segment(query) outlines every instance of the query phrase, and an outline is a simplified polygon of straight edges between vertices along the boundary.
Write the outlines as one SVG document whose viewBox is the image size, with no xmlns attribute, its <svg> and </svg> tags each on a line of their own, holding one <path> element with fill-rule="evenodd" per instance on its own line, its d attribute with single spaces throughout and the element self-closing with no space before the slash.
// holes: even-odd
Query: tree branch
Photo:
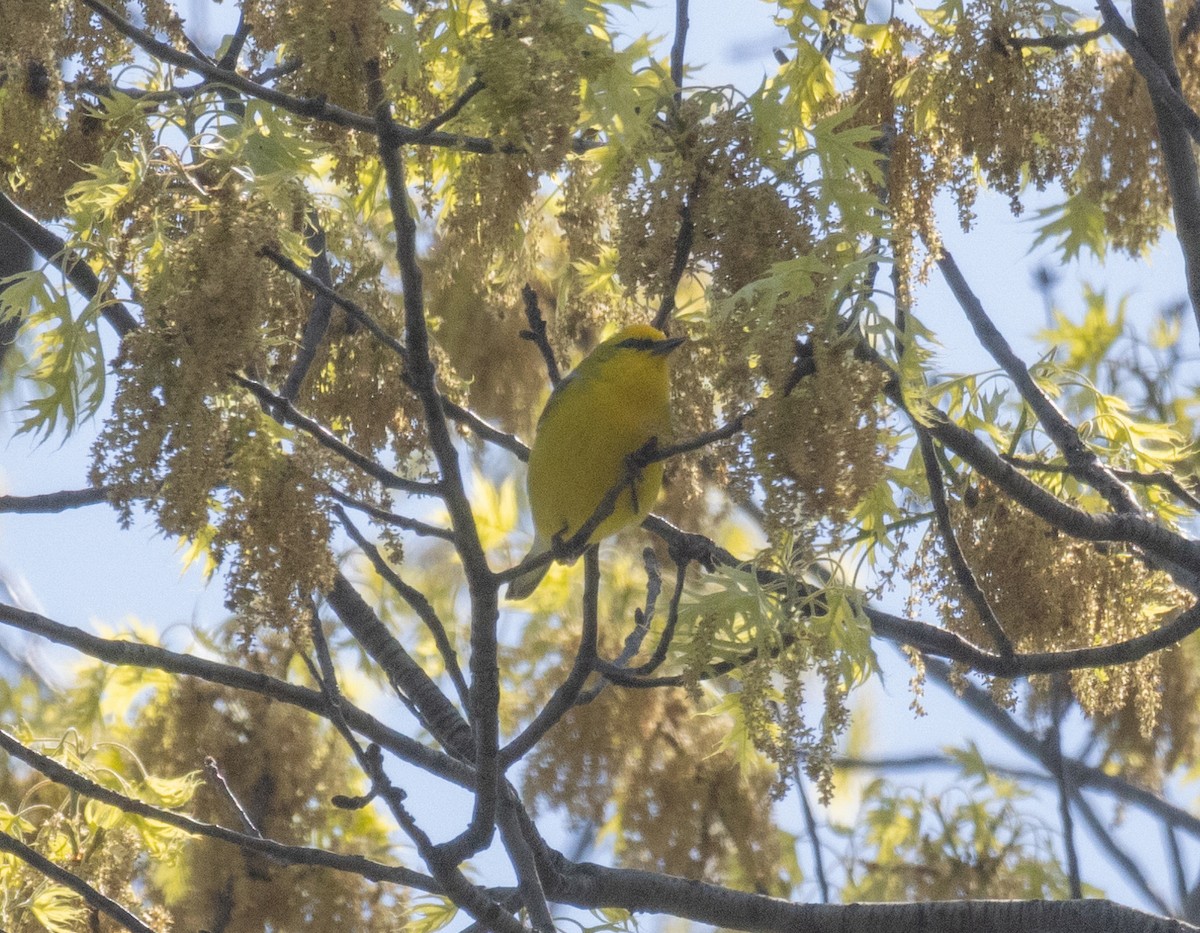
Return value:
<svg viewBox="0 0 1200 933">
<path fill-rule="evenodd" d="M 447 671 L 464 706 L 469 704 L 469 690 L 458 661 L 457 653 L 450 640 L 443 623 L 436 611 L 422 592 L 406 583 L 384 559 L 375 546 L 367 540 L 340 507 L 335 507 L 334 511 L 349 535 L 369 559 L 377 572 L 409 606 L 430 632 L 433 637 Z"/>
<path fill-rule="evenodd" d="M 442 483 L 429 483 L 408 479 L 384 467 L 348 446 L 317 422 L 301 413 L 293 404 L 281 395 L 276 394 L 260 383 L 234 372 L 230 378 L 247 390 L 278 415 L 278 420 L 295 426 L 323 446 L 337 454 L 388 488 L 401 490 L 409 494 L 426 496 L 441 494 Z"/>
<path fill-rule="evenodd" d="M 936 522 L 945 550 L 959 585 L 976 611 L 978 617 L 993 639 L 1001 656 L 1011 658 L 1014 654 L 1014 647 L 978 582 L 960 547 L 952 524 L 946 499 L 942 474 L 929 433 L 922 428 L 917 427 L 918 439 Z"/>
<path fill-rule="evenodd" d="M 16 235 L 53 266 L 61 271 L 70 283 L 89 301 L 97 301 L 100 313 L 121 337 L 140 327 L 136 318 L 123 303 L 102 294 L 102 286 L 97 276 L 81 255 L 69 249 L 63 240 L 19 207 L 0 191 L 0 222 L 8 226 Z"/>
<path fill-rule="evenodd" d="M 648 871 L 608 868 L 584 862 L 565 870 L 559 883 L 548 891 L 553 900 L 582 908 L 615 907 L 638 913 L 664 914 L 724 928 L 769 933 L 802 930 L 806 933 L 844 933 L 848 930 L 936 930 L 940 933 L 1010 933 L 1015 930 L 1102 930 L 1123 933 L 1181 933 L 1197 929 L 1179 921 L 1161 918 L 1102 899 L 1075 901 L 1011 900 L 995 901 L 947 901 L 834 905 L 795 903 Z"/>
<path fill-rule="evenodd" d="M 1167 173 L 1177 238 L 1183 255 L 1189 297 L 1196 320 L 1200 323 L 1200 177 L 1192 144 L 1200 142 L 1200 117 L 1180 94 L 1180 82 L 1174 59 L 1174 49 L 1162 4 L 1156 0 L 1133 0 L 1132 8 L 1137 33 L 1128 27 L 1111 0 L 1096 0 L 1105 25 L 1127 52 L 1144 81 L 1154 107 L 1164 163 Z"/>
<path fill-rule="evenodd" d="M 7 732 L 0 730 L 0 747 L 10 755 L 43 774 L 50 780 L 86 797 L 108 804 L 120 810 L 197 835 L 215 839 L 267 856 L 281 864 L 322 867 L 357 875 L 371 881 L 392 883 L 436 893 L 440 890 L 433 878 L 400 866 L 389 866 L 358 855 L 344 855 L 313 847 L 288 845 L 255 834 L 238 832 L 218 825 L 196 820 L 182 814 L 151 805 L 107 788 L 67 768 L 51 758 L 28 748 Z"/>
<path fill-rule="evenodd" d="M 93 487 L 77 490 L 67 490 L 50 493 L 27 496 L 0 495 L 0 513 L 33 514 L 47 514 L 58 513 L 71 509 L 102 503 L 106 501 L 109 490 L 103 487 Z"/>
<path fill-rule="evenodd" d="M 138 933 L 155 933 L 155 931 L 115 901 L 93 888 L 72 872 L 62 868 L 16 838 L 0 830 L 0 852 L 6 852 L 20 859 L 42 875 L 75 892 L 93 909 L 110 917 L 126 929 Z"/>
<path fill-rule="evenodd" d="M 583 621 L 580 643 L 571 670 L 566 678 L 556 689 L 550 699 L 529 725 L 522 732 L 500 751 L 499 760 L 502 772 L 524 756 L 574 705 L 596 662 L 598 626 L 598 598 L 600 575 L 597 545 L 592 545 L 585 553 L 585 589 L 583 599 Z"/>
<path fill-rule="evenodd" d="M 211 80 L 299 116 L 373 134 L 380 132 L 375 118 L 331 104 L 323 97 L 298 97 L 258 83 L 231 70 L 179 50 L 137 27 L 133 23 L 99 0 L 82 0 L 85 4 L 141 49 L 161 62 L 202 75 Z M 489 139 L 441 132 L 424 132 L 420 129 L 392 124 L 386 131 L 386 140 L 393 145 L 420 144 L 453 148 L 484 154 L 500 151 Z"/>
<path fill-rule="evenodd" d="M 1139 865 L 1117 842 L 1086 799 L 1077 789 L 1072 789 L 1071 798 L 1092 833 L 1101 847 L 1118 866 L 1129 881 L 1166 916 L 1171 916 L 1173 912 L 1170 906 L 1158 891 L 1152 886 Z"/>
<path fill-rule="evenodd" d="M 1129 489 L 1108 470 L 1096 454 L 1083 443 L 1076 429 L 1035 382 L 1026 367 L 991 320 L 977 296 L 973 293 L 950 253 L 943 248 L 937 261 L 939 268 L 971 324 L 978 339 L 1014 382 L 1019 392 L 1055 444 L 1063 454 L 1074 475 L 1097 490 L 1116 512 L 1142 516 L 1142 511 Z"/>
<path fill-rule="evenodd" d="M 115 639 L 104 639 L 54 621 L 38 614 L 0 603 L 0 622 L 70 648 L 110 664 L 125 665 L 192 677 L 235 689 L 246 690 L 327 718 L 331 715 L 328 704 L 320 693 L 282 681 L 264 674 L 190 655 L 177 653 L 152 645 Z M 474 785 L 474 773 L 469 764 L 436 751 L 392 729 L 356 707 L 348 706 L 345 715 L 352 728 L 404 760 L 433 774 L 468 788 Z"/>
<path fill-rule="evenodd" d="M 493 837 L 500 775 L 498 764 L 499 736 L 498 714 L 500 695 L 496 627 L 499 614 L 497 581 L 487 563 L 448 427 L 430 350 L 422 272 L 417 257 L 416 224 L 410 213 L 404 164 L 391 134 L 394 127 L 390 106 L 385 99 L 377 61 L 367 62 L 370 105 L 373 109 L 396 240 L 396 254 L 403 290 L 405 334 L 411 384 L 423 407 L 429 443 L 441 473 L 440 492 L 449 514 L 471 599 L 470 721 L 475 743 L 474 761 L 477 772 L 475 807 L 468 829 L 446 850 L 461 858 L 487 847 Z"/>
</svg>

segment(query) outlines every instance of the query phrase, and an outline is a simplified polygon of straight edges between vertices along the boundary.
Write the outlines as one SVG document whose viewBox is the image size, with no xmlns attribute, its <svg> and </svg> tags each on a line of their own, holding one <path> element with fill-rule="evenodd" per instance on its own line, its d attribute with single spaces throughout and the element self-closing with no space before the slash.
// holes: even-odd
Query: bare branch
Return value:
<svg viewBox="0 0 1200 933">
<path fill-rule="evenodd" d="M 373 134 L 380 131 L 374 118 L 330 103 L 323 97 L 297 97 L 256 82 L 236 72 L 179 50 L 141 29 L 99 0 L 82 1 L 140 48 L 159 61 L 202 75 L 211 80 L 300 116 Z M 391 145 L 418 144 L 455 148 L 478 153 L 492 153 L 501 150 L 489 139 L 441 132 L 424 132 L 420 129 L 392 124 L 386 131 L 386 139 Z"/>
<path fill-rule="evenodd" d="M 186 654 L 177 653 L 152 645 L 115 639 L 105 639 L 54 621 L 38 614 L 0 603 L 0 623 L 68 647 L 107 663 L 159 670 L 255 693 L 327 718 L 331 715 L 328 705 L 320 693 L 282 681 L 264 674 Z M 399 757 L 438 776 L 465 787 L 473 786 L 473 771 L 467 764 L 438 752 L 391 728 L 356 707 L 349 707 L 344 713 L 354 729 Z"/>
<path fill-rule="evenodd" d="M 946 901 L 841 905 L 795 903 L 648 871 L 605 868 L 588 862 L 565 868 L 558 883 L 547 890 L 552 900 L 579 907 L 619 907 L 630 911 L 671 915 L 723 928 L 770 933 L 802 929 L 806 933 L 845 933 L 850 922 L 858 930 L 936 930 L 940 933 L 985 933 L 989 931 L 1038 929 L 1107 930 L 1146 933 L 1183 933 L 1197 929 L 1179 921 L 1155 916 L 1105 900 L 1062 901 L 1022 900 L 988 901 Z"/>
<path fill-rule="evenodd" d="M 64 241 L 0 192 L 0 222 L 6 225 L 36 252 L 64 274 L 67 279 L 86 299 L 98 301 L 100 313 L 121 337 L 140 327 L 137 320 L 124 304 L 102 293 L 102 286 L 96 274 L 79 254 L 69 249 Z"/>
<path fill-rule="evenodd" d="M 1196 838 L 1200 838 L 1200 817 L 1171 804 L 1156 794 L 1075 758 L 1064 756 L 1062 764 L 1071 784 L 1077 791 L 1086 788 L 1098 789 L 1137 806 L 1169 825 L 1183 829 Z M 949 665 L 935 659 L 925 659 L 926 670 L 933 679 L 964 702 L 966 706 L 994 728 L 1024 754 L 1042 764 L 1045 751 L 1044 743 L 1035 735 L 1021 726 L 1011 714 L 997 706 L 987 691 L 972 682 L 959 680 L 951 681 Z"/>
<path fill-rule="evenodd" d="M 373 109 L 396 241 L 396 254 L 402 284 L 405 321 L 405 344 L 409 353 L 408 370 L 412 388 L 422 403 L 430 446 L 441 472 L 440 492 L 448 510 L 471 599 L 470 722 L 475 744 L 474 760 L 477 776 L 475 807 L 468 829 L 445 850 L 462 858 L 489 845 L 494 833 L 500 773 L 498 765 L 499 735 L 498 713 L 500 697 L 496 627 L 499 615 L 498 583 L 487 562 L 459 466 L 457 454 L 448 427 L 430 350 L 422 271 L 418 260 L 415 222 L 410 213 L 404 164 L 392 137 L 394 125 L 390 106 L 384 98 L 378 62 L 367 62 L 369 102 Z"/>
<path fill-rule="evenodd" d="M 10 755 L 40 772 L 52 781 L 86 797 L 111 805 L 123 811 L 198 835 L 219 840 L 267 856 L 281 864 L 323 867 L 354 874 L 372 881 L 394 883 L 437 893 L 439 888 L 432 878 L 399 866 L 390 866 L 356 855 L 344 855 L 312 847 L 288 845 L 264 838 L 260 835 L 237 832 L 218 825 L 198 821 L 179 813 L 151 805 L 100 785 L 24 745 L 8 733 L 0 730 L 0 747 Z"/>
<path fill-rule="evenodd" d="M 528 283 L 522 289 L 525 313 L 528 329 L 521 332 L 520 336 L 533 342 L 542 355 L 552 385 L 556 386 L 561 382 L 562 378 L 553 349 L 548 340 L 546 324 L 540 310 L 537 294 Z"/>
<path fill-rule="evenodd" d="M 1111 0 L 1096 0 L 1105 25 L 1127 52 L 1144 80 L 1154 107 L 1162 155 L 1167 174 L 1177 238 L 1183 255 L 1189 297 L 1196 320 L 1200 323 L 1200 181 L 1193 144 L 1200 143 L 1200 117 L 1183 96 L 1170 32 L 1161 0 L 1134 0 L 1132 7 L 1137 33 L 1128 27 Z"/>
<path fill-rule="evenodd" d="M 396 691 L 411 701 L 426 727 L 448 752 L 468 762 L 473 754 L 469 727 L 449 700 L 421 667 L 395 638 L 345 577 L 339 573 L 326 599 L 346 627 L 367 653 L 381 668 Z"/>
<path fill-rule="evenodd" d="M 1012 657 L 1014 653 L 1013 645 L 980 586 L 960 547 L 951 520 L 945 492 L 942 474 L 933 444 L 928 432 L 918 426 L 918 439 L 936 521 L 946 554 L 951 564 L 957 581 L 975 610 L 980 620 L 992 637 L 1001 656 Z"/>
<path fill-rule="evenodd" d="M 1054 678 L 1052 702 L 1052 720 L 1043 746 L 1042 759 L 1043 763 L 1054 777 L 1058 792 L 1059 810 L 1071 897 L 1078 900 L 1083 897 L 1081 876 L 1072 815 L 1070 805 L 1075 793 L 1065 767 L 1062 748 L 1061 721 L 1069 700 L 1066 684 L 1060 674 Z"/>
<path fill-rule="evenodd" d="M 93 909 L 109 917 L 126 929 L 138 933 L 154 933 L 156 932 L 115 901 L 109 898 L 85 882 L 74 873 L 62 868 L 16 838 L 0 830 L 0 852 L 6 852 L 20 859 L 42 875 L 75 892 Z"/>
<path fill-rule="evenodd" d="M 1164 470 L 1146 472 L 1108 467 L 1110 471 L 1121 480 L 1141 485 L 1156 486 L 1163 488 L 1190 507 L 1200 511 L 1200 498 L 1185 487 L 1174 474 Z M 1070 468 L 1064 464 L 1050 463 L 1026 457 L 1002 454 L 1003 459 L 1020 469 L 1052 473 L 1071 473 Z"/>
<path fill-rule="evenodd" d="M 699 174 L 685 195 L 680 210 L 680 226 L 676 238 L 673 262 L 668 278 L 665 284 L 659 307 L 652 322 L 655 327 L 664 332 L 669 329 L 669 322 L 676 306 L 676 294 L 690 259 L 694 238 L 695 229 L 691 206 L 698 192 L 701 180 Z M 677 0 L 683 4 L 686 10 L 686 0 Z"/>
<path fill-rule="evenodd" d="M 469 705 L 469 690 L 458 661 L 457 653 L 450 640 L 442 621 L 424 594 L 404 581 L 391 565 L 387 563 L 374 545 L 366 539 L 340 507 L 335 507 L 334 511 L 349 535 L 369 559 L 376 571 L 405 601 L 430 632 L 433 637 L 447 671 L 464 706 Z"/>
<path fill-rule="evenodd" d="M 814 862 L 814 867 L 822 902 L 826 904 L 831 903 L 830 888 L 825 871 L 823 850 L 814 812 L 810 803 L 798 762 L 792 762 L 792 777 L 800 803 L 807 833 L 808 833 Z"/>
<path fill-rule="evenodd" d="M 937 263 L 981 343 L 1012 379 L 1018 390 L 1054 443 L 1062 452 L 1074 475 L 1095 488 L 1117 512 L 1141 515 L 1142 511 L 1129 489 L 1109 471 L 1096 454 L 1083 443 L 1077 431 L 1033 379 L 1029 371 L 991 320 L 977 296 L 973 293 L 950 253 L 943 249 Z"/>
<path fill-rule="evenodd" d="M 352 449 L 317 422 L 304 415 L 290 402 L 282 396 L 274 393 L 260 383 L 239 374 L 231 374 L 231 378 L 279 415 L 281 420 L 298 428 L 319 443 L 383 484 L 387 488 L 398 489 L 413 495 L 435 495 L 440 493 L 443 484 L 416 481 L 401 476 Z"/>
<path fill-rule="evenodd" d="M 254 823 L 249 814 L 229 786 L 215 758 L 206 755 L 203 762 L 205 776 L 209 783 L 234 811 L 247 831 L 258 838 L 264 838 L 262 833 Z"/>
<path fill-rule="evenodd" d="M 93 487 L 77 490 L 67 490 L 50 493 L 26 496 L 0 495 L 0 513 L 33 514 L 59 513 L 67 510 L 106 502 L 109 490 L 103 487 Z"/>
<path fill-rule="evenodd" d="M 677 106 L 682 101 L 682 88 L 684 73 L 686 39 L 689 26 L 688 5 L 688 0 L 675 0 L 675 34 L 670 56 L 670 75 L 674 89 L 674 99 Z"/>
<path fill-rule="evenodd" d="M 380 523 L 392 525 L 410 531 L 419 536 L 433 537 L 448 541 L 454 541 L 453 532 L 448 529 L 432 525 L 413 518 L 392 512 L 351 496 L 329 485 L 328 490 L 331 496 L 345 506 L 363 512 Z"/>
<path fill-rule="evenodd" d="M 428 121 L 419 128 L 416 142 L 429 135 L 454 118 L 459 114 L 471 99 L 484 89 L 485 85 L 481 78 L 475 77 L 463 91 L 455 102 L 442 113 Z"/>
<path fill-rule="evenodd" d="M 550 699 L 526 729 L 500 751 L 500 767 L 503 771 L 522 758 L 575 704 L 584 684 L 594 668 L 596 660 L 598 625 L 598 597 L 600 576 L 597 546 L 593 545 L 585 552 L 585 588 L 583 600 L 583 619 L 580 643 L 572 668 L 567 677 L 556 689 Z"/>
<path fill-rule="evenodd" d="M 1087 800 L 1076 788 L 1072 790 L 1072 799 L 1099 845 L 1118 866 L 1129 881 L 1165 916 L 1170 916 L 1173 912 L 1170 906 L 1150 882 L 1136 861 L 1121 847 Z"/>
</svg>

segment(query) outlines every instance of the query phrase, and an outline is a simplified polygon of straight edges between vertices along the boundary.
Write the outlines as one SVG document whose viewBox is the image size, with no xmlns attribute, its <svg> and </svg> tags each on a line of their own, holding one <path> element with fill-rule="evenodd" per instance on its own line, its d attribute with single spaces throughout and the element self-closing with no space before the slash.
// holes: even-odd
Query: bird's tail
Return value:
<svg viewBox="0 0 1200 933">
<path fill-rule="evenodd" d="M 515 578 L 510 581 L 506 593 L 506 598 L 510 600 L 523 600 L 533 593 L 549 569 L 550 564 L 546 563 Z M 544 553 L 550 545 L 539 536 L 535 540 L 525 559 Z"/>
</svg>

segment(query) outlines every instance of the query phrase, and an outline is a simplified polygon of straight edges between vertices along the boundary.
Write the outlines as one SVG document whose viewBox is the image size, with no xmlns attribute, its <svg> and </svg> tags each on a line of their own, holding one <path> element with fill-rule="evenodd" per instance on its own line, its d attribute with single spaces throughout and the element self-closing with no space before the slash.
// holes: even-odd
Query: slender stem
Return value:
<svg viewBox="0 0 1200 933">
<path fill-rule="evenodd" d="M 340 507 L 335 507 L 334 511 L 349 535 L 369 559 L 378 574 L 400 595 L 426 627 L 433 637 L 447 671 L 464 706 L 469 705 L 469 689 L 459 664 L 457 653 L 436 610 L 421 591 L 405 582 L 395 570 L 383 558 L 378 549 L 368 541 Z"/>
<path fill-rule="evenodd" d="M 961 549 L 950 518 L 941 469 L 937 459 L 932 440 L 927 431 L 918 428 L 918 438 L 938 530 L 957 581 L 971 603 L 984 626 L 992 637 L 1001 656 L 1012 657 L 1014 653 L 1013 645 L 976 578 Z"/>
<path fill-rule="evenodd" d="M 583 603 L 583 620 L 580 644 L 570 673 L 554 692 L 550 699 L 525 730 L 499 752 L 500 767 L 503 771 L 519 760 L 572 708 L 596 662 L 598 626 L 598 596 L 600 575 L 597 545 L 592 545 L 584 554 L 585 584 Z"/>
<path fill-rule="evenodd" d="M 72 872 L 62 868 L 16 838 L 0 830 L 0 852 L 6 852 L 23 861 L 35 870 L 49 879 L 75 892 L 93 909 L 109 917 L 126 929 L 138 933 L 155 933 L 155 931 L 118 903 L 89 885 Z"/>
<path fill-rule="evenodd" d="M 1005 371 L 1050 437 L 1063 454 L 1074 475 L 1093 486 L 1116 511 L 1141 516 L 1142 511 L 1128 487 L 1113 475 L 1094 452 L 1084 444 L 1077 430 L 1033 379 L 1027 367 L 1016 354 L 987 314 L 981 302 L 969 286 L 950 253 L 943 249 L 938 260 L 938 266 L 972 326 L 978 339 Z"/>
<path fill-rule="evenodd" d="M 1101 847 L 1117 865 L 1134 886 L 1165 916 L 1170 916 L 1172 912 L 1170 906 L 1151 883 L 1135 860 L 1122 848 L 1082 794 L 1075 790 L 1072 799 L 1081 816 Z"/>
<path fill-rule="evenodd" d="M 304 415 L 286 398 L 273 392 L 261 383 L 238 374 L 231 374 L 231 378 L 270 408 L 282 422 L 292 425 L 302 431 L 322 446 L 336 453 L 344 459 L 383 484 L 387 488 L 398 489 L 413 495 L 435 495 L 441 492 L 442 484 L 417 481 L 399 475 L 351 448 L 314 420 Z"/>
<path fill-rule="evenodd" d="M 69 282 L 89 301 L 98 301 L 101 314 L 121 337 L 139 328 L 139 322 L 124 304 L 105 294 L 99 278 L 82 256 L 68 248 L 63 240 L 18 206 L 0 191 L 0 222 L 6 225 L 36 252 L 63 273 Z"/>
<path fill-rule="evenodd" d="M 798 762 L 792 762 L 794 784 L 801 806 L 802 812 L 812 851 L 815 871 L 821 896 L 821 902 L 827 904 L 831 902 L 830 887 L 825 870 L 823 852 L 815 814 L 810 803 Z"/>
<path fill-rule="evenodd" d="M 1074 790 L 1067 775 L 1062 748 L 1061 721 L 1068 697 L 1066 685 L 1061 675 L 1054 678 L 1052 702 L 1053 707 L 1051 723 L 1044 744 L 1043 762 L 1054 777 L 1058 790 L 1059 810 L 1071 895 L 1073 899 L 1083 899 L 1082 886 L 1071 805 Z"/>
</svg>

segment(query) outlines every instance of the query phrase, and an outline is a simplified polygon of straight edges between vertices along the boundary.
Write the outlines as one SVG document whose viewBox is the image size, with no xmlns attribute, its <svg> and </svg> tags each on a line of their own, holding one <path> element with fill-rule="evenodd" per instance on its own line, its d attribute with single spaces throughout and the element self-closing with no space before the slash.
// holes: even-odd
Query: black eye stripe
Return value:
<svg viewBox="0 0 1200 933">
<path fill-rule="evenodd" d="M 661 342 L 650 338 L 629 338 L 617 344 L 617 348 L 625 348 L 641 350 L 652 350 Z"/>
</svg>

